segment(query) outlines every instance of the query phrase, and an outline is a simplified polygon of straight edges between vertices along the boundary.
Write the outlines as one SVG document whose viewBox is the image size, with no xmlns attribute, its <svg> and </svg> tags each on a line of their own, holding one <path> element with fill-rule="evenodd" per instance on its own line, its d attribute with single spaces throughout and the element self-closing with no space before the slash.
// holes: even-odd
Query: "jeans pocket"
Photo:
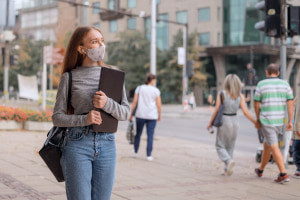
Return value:
<svg viewBox="0 0 300 200">
<path fill-rule="evenodd" d="M 67 132 L 67 136 L 68 140 L 74 141 L 78 141 L 82 139 L 85 135 L 85 130 L 81 127 L 75 127 L 73 128 L 68 128 Z"/>
<path fill-rule="evenodd" d="M 115 139 L 115 135 L 112 133 L 106 133 L 105 136 L 107 140 L 114 141 Z"/>
</svg>

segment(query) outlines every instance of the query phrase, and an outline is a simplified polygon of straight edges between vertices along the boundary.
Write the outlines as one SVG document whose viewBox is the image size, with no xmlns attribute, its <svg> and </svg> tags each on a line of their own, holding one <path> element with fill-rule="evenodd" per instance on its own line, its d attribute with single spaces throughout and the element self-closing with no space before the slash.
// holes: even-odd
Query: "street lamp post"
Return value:
<svg viewBox="0 0 300 200">
<path fill-rule="evenodd" d="M 156 6 L 156 0 L 152 0 L 152 5 L 151 22 L 151 57 L 150 72 L 155 75 L 156 73 L 156 19 L 156 11 L 157 13 Z"/>
<path fill-rule="evenodd" d="M 4 101 L 8 101 L 9 97 L 8 89 L 9 81 L 9 54 L 10 54 L 9 50 L 10 46 L 9 48 L 9 42 L 7 41 L 5 41 L 5 56 L 4 61 L 5 59 L 4 66 L 4 89 L 3 93 L 4 97 Z"/>
</svg>

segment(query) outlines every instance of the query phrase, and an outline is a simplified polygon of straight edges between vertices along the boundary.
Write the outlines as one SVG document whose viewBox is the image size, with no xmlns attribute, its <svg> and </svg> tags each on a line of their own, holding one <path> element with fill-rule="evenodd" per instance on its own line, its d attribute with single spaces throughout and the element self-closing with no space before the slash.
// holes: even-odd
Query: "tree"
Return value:
<svg viewBox="0 0 300 200">
<path fill-rule="evenodd" d="M 38 75 L 38 72 L 42 70 L 42 55 L 43 51 L 42 50 L 43 46 L 49 45 L 49 41 L 33 41 L 29 39 L 22 39 L 12 44 L 12 46 L 13 46 L 17 44 L 21 47 L 17 50 L 10 51 L 12 55 L 18 55 L 19 59 L 18 58 L 18 63 L 14 66 L 10 66 L 9 81 L 9 85 L 15 87 L 13 88 L 18 88 L 17 74 L 20 74 L 26 76 Z"/>
<path fill-rule="evenodd" d="M 114 65 L 118 67 L 122 70 L 126 71 L 125 81 L 127 90 L 132 92 L 136 87 L 144 82 L 146 75 L 149 71 L 150 51 L 150 43 L 141 32 L 137 31 L 133 31 L 128 31 L 122 32 L 118 34 L 119 40 L 118 42 L 112 42 L 107 44 L 108 58 L 107 64 Z"/>
<path fill-rule="evenodd" d="M 181 102 L 182 90 L 182 67 L 177 64 L 178 55 L 177 57 L 177 48 L 183 46 L 182 32 L 180 29 L 173 38 L 173 43 L 171 47 L 167 50 L 158 53 L 158 86 L 161 88 L 162 98 L 164 102 Z M 188 57 L 187 55 L 188 60 L 194 61 L 194 75 L 189 81 L 190 88 L 199 87 L 206 87 L 207 74 L 204 69 L 203 64 L 199 59 L 199 53 L 203 51 L 202 47 L 197 45 L 197 33 L 193 33 L 189 35 L 188 42 Z"/>
<path fill-rule="evenodd" d="M 146 75 L 150 70 L 150 43 L 140 31 L 130 31 L 132 30 L 123 32 L 118 34 L 119 40 L 118 42 L 112 42 L 107 44 L 108 58 L 107 64 L 118 66 L 122 70 L 126 71 L 126 75 L 125 80 L 127 91 L 131 92 L 131 98 L 133 95 L 132 93 L 136 87 L 144 82 Z M 182 90 L 182 68 L 177 63 L 177 48 L 182 46 L 182 31 L 179 31 L 174 37 L 172 46 L 166 50 L 157 50 L 157 87 L 161 90 L 161 94 L 163 103 L 168 103 L 181 102 Z M 190 87 L 205 87 L 207 75 L 201 61 L 199 59 L 199 53 L 204 50 L 196 44 L 197 34 L 194 33 L 190 35 L 189 40 L 188 59 L 194 60 L 194 75 L 190 81 Z"/>
</svg>

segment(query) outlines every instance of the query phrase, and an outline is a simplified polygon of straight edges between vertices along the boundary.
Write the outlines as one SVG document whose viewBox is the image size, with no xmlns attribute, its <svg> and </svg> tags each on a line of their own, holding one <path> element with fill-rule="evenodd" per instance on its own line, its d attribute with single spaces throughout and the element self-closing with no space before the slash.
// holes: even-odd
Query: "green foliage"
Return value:
<svg viewBox="0 0 300 200">
<path fill-rule="evenodd" d="M 24 39 L 23 40 L 19 40 L 12 43 L 11 42 L 11 47 L 15 47 L 13 46 L 18 45 L 21 47 L 18 49 L 11 48 L 10 54 L 13 55 L 17 55 L 18 57 L 18 62 L 15 66 L 10 66 L 9 73 L 9 86 L 13 86 L 16 90 L 18 87 L 17 74 L 20 74 L 26 76 L 37 75 L 38 71 L 40 71 L 42 67 L 42 60 L 43 46 L 45 46 L 49 44 L 49 42 L 45 41 L 36 41 Z M 2 83 L 4 82 L 2 80 L 0 84 L 3 87 Z M 1 73 L 0 71 L 0 75 L 4 73 L 3 72 Z"/>
<path fill-rule="evenodd" d="M 173 43 L 171 47 L 167 50 L 163 52 L 158 52 L 158 86 L 161 90 L 162 98 L 164 103 L 176 102 L 180 102 L 182 94 L 182 67 L 177 64 L 178 55 L 177 57 L 177 48 L 183 46 L 182 32 L 180 29 L 173 38 Z M 205 71 L 203 64 L 199 59 L 199 53 L 203 51 L 203 48 L 197 45 L 197 33 L 193 33 L 189 35 L 188 42 L 188 60 L 194 60 L 194 70 L 193 68 L 194 73 L 193 77 L 189 81 L 189 87 L 190 89 L 196 86 L 206 87 L 206 82 L 208 75 Z"/>
<path fill-rule="evenodd" d="M 128 91 L 133 91 L 136 87 L 144 82 L 146 75 L 150 70 L 150 44 L 143 34 L 137 31 L 126 31 L 118 34 L 119 42 L 109 43 L 107 48 L 109 57 L 108 58 L 108 64 L 117 66 L 122 70 L 126 71 L 126 80 L 125 78 L 126 86 Z M 163 51 L 157 50 L 157 87 L 161 90 L 161 94 L 163 103 L 172 103 L 181 101 L 182 89 L 182 66 L 177 65 L 177 48 L 182 46 L 183 42 L 182 35 L 182 31 L 179 31 L 174 37 L 172 46 L 168 49 Z M 189 49 L 188 59 L 193 60 L 194 62 L 194 75 L 189 82 L 191 87 L 197 86 L 206 87 L 207 75 L 201 61 L 198 58 L 200 52 L 204 50 L 197 45 L 197 34 L 194 33 L 189 36 Z"/>
<path fill-rule="evenodd" d="M 18 67 L 16 71 L 21 74 L 29 76 L 30 75 L 36 75 L 42 66 L 42 56 L 43 50 L 42 50 L 44 46 L 49 45 L 49 42 L 45 41 L 37 41 L 27 40 L 23 40 L 21 45 L 23 46 L 21 48 L 24 54 L 20 60 L 19 59 Z M 20 50 L 19 53 L 21 53 Z"/>
<path fill-rule="evenodd" d="M 130 91 L 134 90 L 136 87 L 144 82 L 146 75 L 149 71 L 150 51 L 150 44 L 143 34 L 137 31 L 126 31 L 119 34 L 118 37 L 120 38 L 119 42 L 110 43 L 109 42 L 107 46 L 108 54 L 109 55 L 107 64 L 114 65 L 118 67 L 122 70 L 126 71 L 126 79 L 125 79 L 127 90 Z"/>
</svg>

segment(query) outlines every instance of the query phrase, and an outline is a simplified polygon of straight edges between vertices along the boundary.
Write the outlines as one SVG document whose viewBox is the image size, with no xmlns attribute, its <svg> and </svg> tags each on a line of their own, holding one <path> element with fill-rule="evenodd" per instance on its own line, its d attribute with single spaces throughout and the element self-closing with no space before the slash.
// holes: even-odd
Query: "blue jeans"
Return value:
<svg viewBox="0 0 300 200">
<path fill-rule="evenodd" d="M 294 140 L 293 143 L 293 160 L 297 168 L 297 172 L 298 170 L 300 173 L 300 140 Z"/>
<path fill-rule="evenodd" d="M 137 154 L 139 147 L 140 141 L 140 137 L 141 137 L 144 125 L 145 124 L 146 124 L 147 132 L 147 156 L 151 156 L 151 154 L 153 146 L 153 141 L 154 131 L 156 124 L 157 120 L 151 120 L 139 118 L 136 118 L 136 134 L 134 142 L 134 150 Z"/>
<path fill-rule="evenodd" d="M 62 152 L 61 163 L 65 179 L 66 191 L 68 200 L 109 200 L 111 196 L 113 186 L 115 177 L 116 153 L 115 137 L 113 133 L 97 133 L 92 130 L 91 126 L 87 126 L 85 127 L 78 127 L 68 128 L 66 138 L 65 144 L 62 148 Z"/>
</svg>

